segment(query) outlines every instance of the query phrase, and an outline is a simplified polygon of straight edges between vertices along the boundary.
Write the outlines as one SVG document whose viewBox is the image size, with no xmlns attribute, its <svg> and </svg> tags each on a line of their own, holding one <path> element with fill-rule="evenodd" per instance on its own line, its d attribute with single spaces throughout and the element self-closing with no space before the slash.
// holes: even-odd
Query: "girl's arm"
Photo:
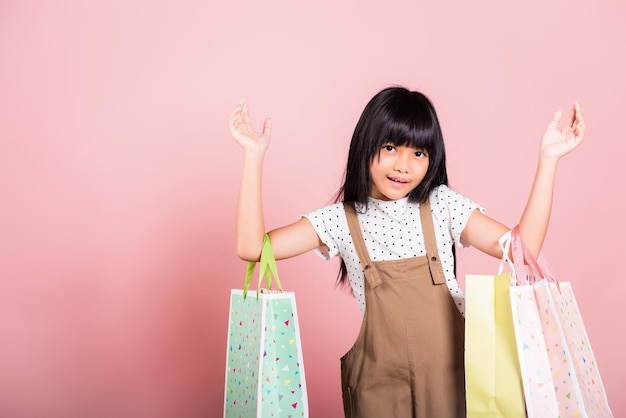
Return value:
<svg viewBox="0 0 626 418">
<path fill-rule="evenodd" d="M 265 119 L 262 132 L 256 132 L 250 121 L 247 101 L 243 98 L 230 116 L 229 125 L 232 136 L 235 140 L 244 150 L 244 164 L 237 207 L 236 224 L 237 254 L 241 259 L 249 261 L 258 261 L 261 251 L 265 227 L 262 206 L 262 172 L 264 157 L 270 143 L 271 133 L 271 119 Z M 270 236 L 275 256 L 278 259 L 292 257 L 322 245 L 313 227 L 305 217 L 294 223 L 270 232 Z"/>
<path fill-rule="evenodd" d="M 554 115 L 543 136 L 536 174 L 527 203 L 519 223 L 521 236 L 526 245 L 535 257 L 539 255 L 547 231 L 552 205 L 554 185 L 557 167 L 559 159 L 576 148 L 580 143 L 583 137 L 585 126 L 579 103 L 575 103 L 568 119 L 563 127 L 559 131 L 558 126 L 562 114 L 558 110 Z M 501 257 L 501 250 L 497 240 L 509 229 L 478 211 L 474 211 L 471 216 L 462 235 L 465 240 L 480 250 L 496 257 Z"/>
</svg>

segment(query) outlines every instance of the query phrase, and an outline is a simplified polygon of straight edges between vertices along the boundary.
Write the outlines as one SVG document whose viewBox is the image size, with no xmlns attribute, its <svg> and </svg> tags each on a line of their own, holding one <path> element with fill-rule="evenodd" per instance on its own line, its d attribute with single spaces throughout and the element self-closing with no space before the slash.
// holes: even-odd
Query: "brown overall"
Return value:
<svg viewBox="0 0 626 418">
<path fill-rule="evenodd" d="M 344 410 L 346 418 L 456 418 L 465 417 L 464 356 L 464 319 L 454 303 L 447 286 L 437 249 L 430 204 L 420 204 L 420 216 L 427 255 L 405 259 L 372 262 L 368 254 L 353 204 L 344 204 L 351 235 L 365 275 L 365 293 L 366 307 L 360 331 L 354 345 L 341 360 L 341 370 Z"/>
</svg>

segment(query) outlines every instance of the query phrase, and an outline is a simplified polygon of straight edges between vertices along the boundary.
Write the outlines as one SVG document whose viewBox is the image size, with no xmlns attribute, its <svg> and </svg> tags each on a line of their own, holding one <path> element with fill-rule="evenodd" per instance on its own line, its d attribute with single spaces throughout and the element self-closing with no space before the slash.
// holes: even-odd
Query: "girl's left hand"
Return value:
<svg viewBox="0 0 626 418">
<path fill-rule="evenodd" d="M 260 151 L 262 155 L 270 145 L 271 133 L 271 119 L 266 118 L 261 132 L 256 131 L 253 127 L 250 118 L 247 100 L 242 98 L 237 107 L 231 114 L 229 120 L 229 126 L 231 134 L 237 143 L 246 151 Z"/>
<path fill-rule="evenodd" d="M 577 101 L 573 106 L 568 119 L 562 129 L 557 129 L 561 118 L 561 112 L 557 111 L 554 115 L 543 136 L 541 144 L 541 156 L 547 158 L 558 159 L 575 149 L 581 142 L 584 134 L 585 126 L 581 111 L 580 105 Z"/>
</svg>

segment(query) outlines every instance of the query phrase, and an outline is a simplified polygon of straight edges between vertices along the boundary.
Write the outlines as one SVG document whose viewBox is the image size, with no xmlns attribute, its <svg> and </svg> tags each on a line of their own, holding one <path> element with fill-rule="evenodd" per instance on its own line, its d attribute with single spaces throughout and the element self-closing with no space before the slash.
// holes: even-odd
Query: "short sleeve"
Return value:
<svg viewBox="0 0 626 418">
<path fill-rule="evenodd" d="M 303 216 L 309 220 L 324 246 L 317 248 L 315 251 L 322 259 L 329 260 L 340 254 L 340 243 L 342 234 L 346 224 L 345 215 L 343 204 L 339 203 L 322 208 Z"/>
<path fill-rule="evenodd" d="M 431 205 L 433 200 L 438 209 L 433 211 L 436 217 L 438 213 L 445 214 L 441 216 L 440 222 L 447 224 L 451 236 L 455 243 L 460 249 L 469 246 L 467 242 L 461 239 L 461 235 L 466 226 L 470 216 L 474 210 L 480 210 L 483 214 L 486 210 L 465 196 L 451 189 L 447 186 L 441 185 L 433 191 L 431 198 Z"/>
</svg>

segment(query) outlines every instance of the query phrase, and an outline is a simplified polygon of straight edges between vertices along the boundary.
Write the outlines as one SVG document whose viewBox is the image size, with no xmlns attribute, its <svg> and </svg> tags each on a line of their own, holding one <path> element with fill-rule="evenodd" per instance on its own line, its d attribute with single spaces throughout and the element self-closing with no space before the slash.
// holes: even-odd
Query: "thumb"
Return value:
<svg viewBox="0 0 626 418">
<path fill-rule="evenodd" d="M 271 118 L 266 118 L 264 122 L 263 129 L 263 135 L 271 135 L 272 123 L 272 122 Z"/>
<path fill-rule="evenodd" d="M 554 114 L 552 119 L 548 126 L 548 129 L 556 129 L 561 118 L 562 114 L 563 113 L 559 110 L 557 110 Z"/>
</svg>

